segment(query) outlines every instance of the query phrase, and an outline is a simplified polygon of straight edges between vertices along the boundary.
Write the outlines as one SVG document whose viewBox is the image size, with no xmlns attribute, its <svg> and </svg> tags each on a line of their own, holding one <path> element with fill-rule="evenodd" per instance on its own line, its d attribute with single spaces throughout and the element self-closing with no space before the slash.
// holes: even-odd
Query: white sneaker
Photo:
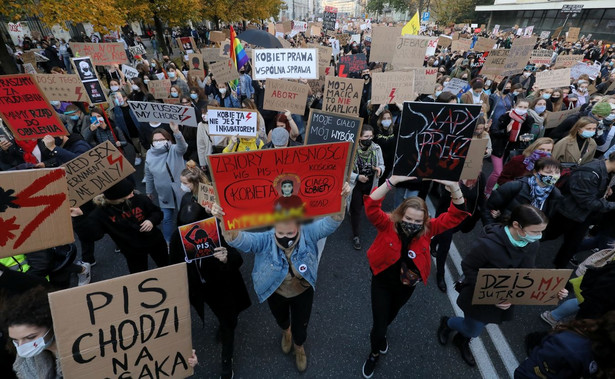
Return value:
<svg viewBox="0 0 615 379">
<path fill-rule="evenodd" d="M 91 267 L 90 263 L 84 262 L 77 262 L 83 269 L 82 273 L 78 273 L 78 286 L 81 286 L 89 284 L 91 280 Z"/>
<path fill-rule="evenodd" d="M 542 320 L 548 324 L 553 328 L 555 328 L 559 323 L 559 321 L 555 319 L 552 315 L 550 311 L 544 311 L 540 316 Z"/>
<path fill-rule="evenodd" d="M 135 160 L 135 166 L 139 166 L 142 162 L 142 159 L 140 157 L 136 157 Z"/>
</svg>

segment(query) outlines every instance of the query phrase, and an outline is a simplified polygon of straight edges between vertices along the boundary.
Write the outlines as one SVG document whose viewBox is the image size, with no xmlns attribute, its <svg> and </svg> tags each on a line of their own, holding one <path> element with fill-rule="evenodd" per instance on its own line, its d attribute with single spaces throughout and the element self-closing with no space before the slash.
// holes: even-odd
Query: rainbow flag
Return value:
<svg viewBox="0 0 615 379">
<path fill-rule="evenodd" d="M 238 70 L 242 68 L 248 61 L 249 59 L 244 49 L 236 35 L 234 28 L 230 25 L 230 39 L 231 47 L 230 51 L 231 57 L 235 65 Z"/>
</svg>

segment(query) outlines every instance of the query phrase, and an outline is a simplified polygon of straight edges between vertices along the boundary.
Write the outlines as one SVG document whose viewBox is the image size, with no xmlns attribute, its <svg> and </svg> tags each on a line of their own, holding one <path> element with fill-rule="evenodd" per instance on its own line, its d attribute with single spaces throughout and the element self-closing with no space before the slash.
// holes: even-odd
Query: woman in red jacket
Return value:
<svg viewBox="0 0 615 379">
<path fill-rule="evenodd" d="M 458 225 L 470 214 L 465 211 L 463 195 L 457 182 L 440 180 L 433 181 L 444 185 L 451 192 L 452 204 L 447 211 L 436 218 L 431 219 L 425 202 L 419 197 L 409 197 L 389 215 L 381 209 L 381 204 L 388 191 L 399 183 L 417 178 L 401 176 L 392 176 L 368 196 L 363 197 L 368 220 L 379 230 L 376 238 L 368 250 L 367 255 L 372 272 L 371 291 L 373 324 L 370 336 L 371 344 L 371 352 L 363 367 L 363 377 L 371 378 L 380 355 L 389 351 L 386 336 L 388 326 L 395 318 L 398 312 L 411 296 L 417 283 L 421 281 L 426 284 L 430 273 L 430 242 L 432 237 Z"/>
</svg>

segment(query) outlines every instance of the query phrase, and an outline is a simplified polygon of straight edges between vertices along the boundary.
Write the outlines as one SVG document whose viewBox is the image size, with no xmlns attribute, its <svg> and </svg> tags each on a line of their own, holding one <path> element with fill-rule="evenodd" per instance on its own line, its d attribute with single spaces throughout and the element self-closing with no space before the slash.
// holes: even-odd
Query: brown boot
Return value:
<svg viewBox="0 0 615 379">
<path fill-rule="evenodd" d="M 303 372 L 306 370 L 307 366 L 307 357 L 303 346 L 294 345 L 296 361 L 296 366 L 299 372 Z"/>
<path fill-rule="evenodd" d="M 281 347 L 284 354 L 286 354 L 290 353 L 292 346 L 292 337 L 291 332 L 289 327 L 288 329 L 283 331 L 283 334 L 281 343 Z"/>
</svg>

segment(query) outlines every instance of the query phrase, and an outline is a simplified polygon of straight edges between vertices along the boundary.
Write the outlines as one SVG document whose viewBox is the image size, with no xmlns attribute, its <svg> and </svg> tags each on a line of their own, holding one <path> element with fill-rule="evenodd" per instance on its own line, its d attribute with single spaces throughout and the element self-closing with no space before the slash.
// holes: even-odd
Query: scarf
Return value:
<svg viewBox="0 0 615 379">
<path fill-rule="evenodd" d="M 543 187 L 539 185 L 535 176 L 534 175 L 528 178 L 528 183 L 530 186 L 530 193 L 532 200 L 531 205 L 537 208 L 542 210 L 543 207 L 546 200 L 549 196 L 554 186 L 545 186 Z"/>
<path fill-rule="evenodd" d="M 39 163 L 37 158 L 32 154 L 37 145 L 37 139 L 31 140 L 25 140 L 21 141 L 17 140 L 15 141 L 18 146 L 23 150 L 23 157 L 25 162 L 28 163 L 35 164 Z"/>
<path fill-rule="evenodd" d="M 518 137 L 520 133 L 522 123 L 525 121 L 527 114 L 525 115 L 518 115 L 513 109 L 509 113 L 511 120 L 512 127 L 509 136 L 509 142 L 516 142 Z"/>
<path fill-rule="evenodd" d="M 375 167 L 377 162 L 376 163 L 376 158 L 375 149 L 373 149 L 373 143 L 367 150 L 363 150 L 360 145 L 356 152 L 356 157 L 354 167 L 354 172 L 360 174 L 365 167 Z"/>
<path fill-rule="evenodd" d="M 551 155 L 547 153 L 542 151 L 537 150 L 531 153 L 531 155 L 527 157 L 523 160 L 523 164 L 525 165 L 527 171 L 533 171 L 535 163 L 541 158 L 550 156 Z"/>
</svg>

